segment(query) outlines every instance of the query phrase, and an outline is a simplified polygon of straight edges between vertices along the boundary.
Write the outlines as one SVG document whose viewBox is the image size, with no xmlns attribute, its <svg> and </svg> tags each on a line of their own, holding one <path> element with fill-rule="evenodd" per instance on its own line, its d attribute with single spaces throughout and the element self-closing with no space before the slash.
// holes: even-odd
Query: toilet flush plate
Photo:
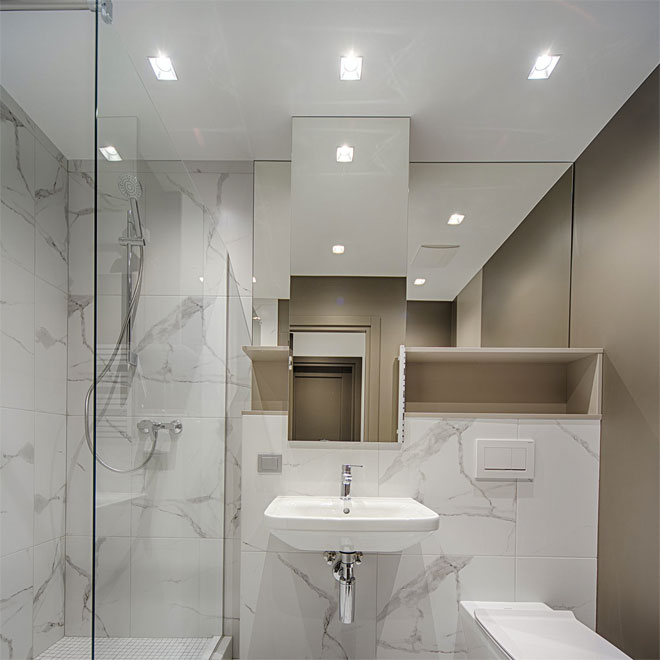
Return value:
<svg viewBox="0 0 660 660">
<path fill-rule="evenodd" d="M 534 479 L 535 447 L 534 440 L 518 439 L 497 439 L 477 438 L 476 443 L 476 449 L 475 454 L 476 458 L 475 475 L 477 479 L 512 480 L 530 480 Z"/>
</svg>

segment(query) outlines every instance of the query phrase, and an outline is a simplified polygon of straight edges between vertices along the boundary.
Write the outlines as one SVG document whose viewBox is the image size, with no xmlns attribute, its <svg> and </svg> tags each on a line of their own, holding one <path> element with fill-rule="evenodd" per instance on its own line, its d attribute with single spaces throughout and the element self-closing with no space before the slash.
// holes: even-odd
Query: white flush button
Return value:
<svg viewBox="0 0 660 660">
<path fill-rule="evenodd" d="M 484 468 L 488 470 L 500 470 L 512 468 L 512 451 L 510 448 L 500 447 L 490 447 L 486 446 L 484 449 Z"/>
<path fill-rule="evenodd" d="M 526 448 L 515 448 L 511 449 L 512 456 L 511 465 L 511 469 L 518 470 L 525 470 L 527 462 L 526 460 L 527 452 Z"/>
<path fill-rule="evenodd" d="M 476 442 L 475 453 L 476 458 L 475 475 L 477 479 L 526 480 L 534 478 L 534 440 L 518 439 L 495 439 L 477 438 Z"/>
</svg>

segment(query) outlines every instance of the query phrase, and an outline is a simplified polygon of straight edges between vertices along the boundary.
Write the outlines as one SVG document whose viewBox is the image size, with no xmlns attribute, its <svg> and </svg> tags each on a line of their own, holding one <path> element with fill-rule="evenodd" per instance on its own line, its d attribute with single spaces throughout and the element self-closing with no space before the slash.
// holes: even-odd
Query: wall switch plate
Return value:
<svg viewBox="0 0 660 660">
<path fill-rule="evenodd" d="M 282 454 L 258 454 L 258 473 L 282 473 Z"/>
<path fill-rule="evenodd" d="M 534 476 L 534 463 L 535 445 L 534 440 L 517 439 L 509 440 L 478 438 L 476 442 L 476 467 L 475 474 L 477 479 L 516 480 L 532 480 Z"/>
</svg>

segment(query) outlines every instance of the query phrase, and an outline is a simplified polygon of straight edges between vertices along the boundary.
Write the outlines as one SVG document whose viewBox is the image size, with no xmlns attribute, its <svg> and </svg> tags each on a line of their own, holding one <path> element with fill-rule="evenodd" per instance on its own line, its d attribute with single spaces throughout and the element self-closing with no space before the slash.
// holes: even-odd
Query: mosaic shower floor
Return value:
<svg viewBox="0 0 660 660">
<path fill-rule="evenodd" d="M 95 644 L 95 660 L 209 660 L 220 638 L 97 638 Z M 90 660 L 90 638 L 78 637 L 64 637 L 36 658 L 36 660 Z"/>
</svg>

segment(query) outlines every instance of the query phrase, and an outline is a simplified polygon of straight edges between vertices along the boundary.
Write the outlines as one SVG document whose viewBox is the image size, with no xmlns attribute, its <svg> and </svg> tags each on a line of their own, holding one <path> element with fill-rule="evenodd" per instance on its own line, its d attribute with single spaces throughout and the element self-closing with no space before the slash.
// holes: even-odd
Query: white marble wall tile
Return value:
<svg viewBox="0 0 660 660">
<path fill-rule="evenodd" d="M 92 530 L 92 510 L 96 499 L 96 520 L 97 534 L 101 536 L 129 536 L 131 517 L 131 474 L 115 474 L 97 463 L 96 492 L 94 499 L 93 482 L 93 459 L 84 436 L 84 425 L 83 418 L 79 416 L 69 416 L 67 427 L 67 481 L 66 524 L 67 534 L 82 536 L 90 535 Z M 97 434 L 97 452 L 100 457 L 111 465 L 121 468 L 127 468 L 133 466 L 133 450 L 131 444 L 118 432 L 115 436 Z"/>
<path fill-rule="evenodd" d="M 131 539 L 124 537 L 102 537 L 98 537 L 95 544 L 96 554 L 95 611 L 96 616 L 95 633 L 96 637 L 130 637 L 131 603 L 130 583 L 131 579 Z"/>
<path fill-rule="evenodd" d="M 379 494 L 383 496 L 410 496 L 430 507 L 441 515 L 440 530 L 407 552 L 411 553 L 485 555 L 513 555 L 515 548 L 515 519 L 516 485 L 510 482 L 475 480 L 475 438 L 517 438 L 517 425 L 515 420 L 479 420 L 408 418 L 407 423 L 406 440 L 399 451 L 379 451 Z"/>
<path fill-rule="evenodd" d="M 3 632 L 0 636 L 0 657 L 11 659 L 31 660 L 33 656 L 32 636 L 33 614 L 33 549 L 31 547 L 1 558 L 0 563 L 0 628 Z"/>
<path fill-rule="evenodd" d="M 593 558 L 516 558 L 516 601 L 539 601 L 545 603 L 554 609 L 562 609 L 571 610 L 579 620 L 591 628 L 595 629 L 597 559 Z"/>
<path fill-rule="evenodd" d="M 85 395 L 92 381 L 94 364 L 94 304 L 92 295 L 70 295 L 68 305 L 68 368 L 67 405 L 68 415 L 83 415 Z M 122 323 L 122 300 L 120 296 L 105 295 L 97 297 L 98 316 L 97 323 L 97 368 L 99 373 L 115 346 Z M 101 405 L 107 401 L 107 383 L 111 380 L 107 377 L 103 382 L 104 387 L 99 387 L 99 401 Z M 125 367 L 120 359 L 115 362 L 111 373 L 115 373 Z M 129 405 L 122 415 L 130 414 L 131 409 Z M 128 383 L 124 373 L 121 378 Z M 128 399 L 128 404 L 132 403 L 132 399 Z"/>
<path fill-rule="evenodd" d="M 62 637 L 64 633 L 65 546 L 64 536 L 35 546 L 34 551 L 33 629 L 33 635 L 34 655 L 38 655 Z"/>
<path fill-rule="evenodd" d="M 34 541 L 35 545 L 65 536 L 66 460 L 66 416 L 47 413 L 36 413 L 35 418 L 34 493 Z"/>
<path fill-rule="evenodd" d="M 377 658 L 399 660 L 410 658 L 464 657 L 465 643 L 458 617 L 460 600 L 474 598 L 489 600 L 514 600 L 514 557 L 481 557 L 438 555 L 378 555 L 377 638 Z"/>
<path fill-rule="evenodd" d="M 277 495 L 282 494 L 284 487 L 283 474 L 258 474 L 257 469 L 258 453 L 278 453 L 283 454 L 287 436 L 287 415 L 244 415 L 242 425 L 243 430 L 242 449 L 242 482 L 241 487 L 243 495 L 241 507 L 241 536 L 243 550 L 265 550 L 269 547 L 270 535 L 263 522 L 263 512 L 268 505 Z M 290 548 L 273 537 L 274 546 L 285 551 Z"/>
<path fill-rule="evenodd" d="M 34 207 L 35 173 L 35 138 L 25 125 L 22 119 L 3 102 L 0 102 L 0 165 L 2 173 L 2 179 L 0 191 L 0 245 L 3 262 L 8 260 L 23 267 L 34 274 L 35 232 Z"/>
<path fill-rule="evenodd" d="M 197 194 L 189 192 L 190 186 L 180 185 L 179 179 L 186 179 L 185 175 L 160 173 L 155 175 L 139 173 L 138 177 L 144 187 L 145 195 L 139 202 L 144 227 L 148 232 L 148 243 L 146 247 L 143 291 L 145 295 L 158 295 L 201 296 L 205 291 L 205 272 L 203 255 L 204 245 L 204 210 L 196 198 Z"/>
<path fill-rule="evenodd" d="M 593 420 L 570 421 L 564 420 L 532 421 L 521 420 L 519 427 L 519 438 L 535 440 L 535 476 L 533 481 L 521 482 L 518 486 L 517 534 L 517 556 L 566 557 L 596 557 L 597 550 L 599 455 L 600 422 Z"/>
<path fill-rule="evenodd" d="M 224 605 L 223 601 L 224 583 L 224 542 L 220 539 L 200 539 L 199 544 L 199 603 L 194 609 L 198 614 L 197 635 L 204 637 L 214 636 L 223 634 Z"/>
<path fill-rule="evenodd" d="M 68 245 L 68 291 L 71 296 L 90 296 L 94 290 L 94 180 L 91 175 L 81 172 L 70 171 L 68 179 L 68 202 L 67 213 L 69 230 Z"/>
<path fill-rule="evenodd" d="M 127 214 L 130 206 L 128 201 L 119 190 L 119 179 L 122 174 L 132 172 L 123 170 L 108 172 L 99 172 L 97 180 L 97 193 L 96 197 L 97 215 L 97 228 L 96 241 L 97 265 L 96 290 L 99 295 L 119 295 L 123 292 L 125 285 L 125 248 L 119 244 L 119 236 L 126 236 Z M 146 204 L 146 197 L 143 196 L 139 201 L 141 212 Z M 84 180 L 93 187 L 93 178 Z"/>
<path fill-rule="evenodd" d="M 34 492 L 34 412 L 12 409 L 0 409 L 0 553 L 2 557 L 33 546 Z"/>
<path fill-rule="evenodd" d="M 242 498 L 241 488 L 242 436 L 242 418 L 228 417 L 226 421 L 225 475 L 224 526 L 224 538 L 229 539 L 240 540 L 241 536 L 241 527 L 240 529 Z"/>
<path fill-rule="evenodd" d="M 356 623 L 349 625 L 341 624 L 338 619 L 338 593 L 335 579 L 319 553 L 301 553 L 251 552 L 243 553 L 241 571 L 241 589 L 242 595 L 240 633 L 242 658 L 286 659 L 291 660 L 302 658 L 375 658 L 375 624 L 376 556 L 365 555 L 363 563 L 355 569 L 359 586 L 356 592 Z"/>
<path fill-rule="evenodd" d="M 0 266 L 0 298 L 1 304 L 0 327 L 0 353 L 2 357 L 2 368 L 0 372 L 0 404 L 5 407 L 34 410 L 35 386 L 34 368 L 35 364 L 34 327 L 34 275 L 4 257 Z"/>
<path fill-rule="evenodd" d="M 66 293 L 36 277 L 35 284 L 35 328 L 34 332 L 35 372 L 35 408 L 41 411 L 62 414 L 66 414 L 67 376 L 67 316 L 68 298 Z"/>
<path fill-rule="evenodd" d="M 167 413 L 172 416 L 215 417 L 224 416 L 225 389 L 225 367 L 224 354 L 226 314 L 225 298 L 194 297 L 144 296 L 141 302 L 141 308 L 136 325 L 136 347 L 139 362 L 137 374 L 141 388 L 134 388 L 134 408 L 148 415 Z"/>
<path fill-rule="evenodd" d="M 207 217 L 206 236 L 211 239 L 208 243 L 210 249 L 207 253 L 207 264 L 211 266 L 213 255 L 221 254 L 220 246 L 225 246 L 233 265 L 233 270 L 241 297 L 251 296 L 252 280 L 253 180 L 252 172 L 204 172 L 197 169 L 189 175 L 204 204 L 210 211 Z M 213 268 L 212 272 L 220 273 L 218 269 Z"/>
<path fill-rule="evenodd" d="M 130 637 L 130 616 L 131 612 L 130 583 L 131 564 L 130 560 L 131 542 L 129 538 L 99 536 L 95 542 L 96 564 L 95 603 L 95 636 L 100 637 Z M 92 560 L 92 536 L 68 536 L 66 542 L 65 632 L 67 636 L 91 636 L 92 590 L 91 572 Z"/>
<path fill-rule="evenodd" d="M 219 224 L 217 216 L 206 208 L 204 212 L 204 246 L 203 261 L 204 265 L 203 280 L 203 289 L 204 295 L 226 295 L 228 288 L 228 264 L 229 256 L 227 248 L 220 233 Z"/>
<path fill-rule="evenodd" d="M 131 636 L 157 637 L 199 636 L 202 622 L 208 617 L 221 618 L 221 607 L 219 603 L 209 603 L 208 594 L 201 594 L 201 579 L 206 579 L 207 571 L 201 571 L 200 556 L 201 543 L 208 543 L 197 539 L 134 539 L 131 551 Z M 219 556 L 214 558 L 217 567 L 221 566 L 222 541 L 215 541 Z M 205 549 L 205 558 L 210 555 Z M 217 584 L 221 587 L 221 578 Z"/>
<path fill-rule="evenodd" d="M 239 657 L 239 648 L 238 643 L 240 615 L 240 580 L 241 550 L 240 539 L 224 539 L 224 572 L 223 589 L 224 593 L 223 604 L 223 634 L 232 636 L 234 657 Z"/>
<path fill-rule="evenodd" d="M 72 536 L 67 528 L 65 555 L 66 566 L 65 571 L 65 636 L 91 636 L 92 586 L 91 568 L 92 562 L 92 536 Z"/>
<path fill-rule="evenodd" d="M 182 434 L 173 436 L 166 432 L 159 432 L 156 452 L 150 462 L 132 477 L 133 500 L 132 505 L 132 537 L 201 538 L 223 538 L 224 452 L 224 419 L 202 419 L 184 418 Z"/>
<path fill-rule="evenodd" d="M 68 232 L 67 211 L 68 175 L 64 157 L 55 158 L 40 142 L 36 142 L 35 217 L 36 236 L 35 269 L 36 275 L 66 293 L 68 286 Z"/>
</svg>

